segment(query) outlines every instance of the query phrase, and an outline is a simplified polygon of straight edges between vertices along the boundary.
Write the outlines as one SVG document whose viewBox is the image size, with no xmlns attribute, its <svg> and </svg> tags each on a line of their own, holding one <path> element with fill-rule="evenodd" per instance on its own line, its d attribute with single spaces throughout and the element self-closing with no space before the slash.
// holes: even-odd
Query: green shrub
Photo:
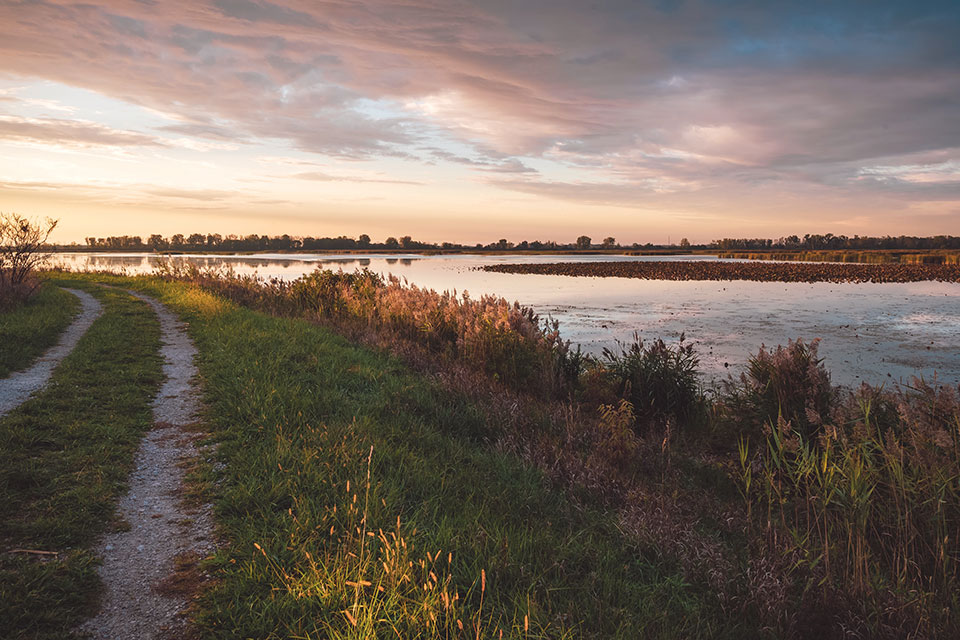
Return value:
<svg viewBox="0 0 960 640">
<path fill-rule="evenodd" d="M 646 346 L 637 333 L 630 344 L 619 343 L 619 352 L 604 348 L 602 364 L 612 375 L 620 398 L 627 400 L 631 403 L 636 414 L 638 426 L 646 423 L 672 420 L 685 424 L 703 409 L 704 401 L 697 369 L 700 360 L 694 352 L 692 344 L 685 344 L 683 335 L 676 346 L 669 346 L 659 339 Z"/>
</svg>

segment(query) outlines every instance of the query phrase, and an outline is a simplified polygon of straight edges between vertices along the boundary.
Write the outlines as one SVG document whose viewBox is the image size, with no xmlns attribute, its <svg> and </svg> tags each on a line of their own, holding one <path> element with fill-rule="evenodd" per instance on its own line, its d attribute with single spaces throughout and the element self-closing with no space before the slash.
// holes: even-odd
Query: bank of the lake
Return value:
<svg viewBox="0 0 960 640">
<path fill-rule="evenodd" d="M 381 274 L 392 274 L 418 286 L 433 289 L 494 295 L 517 301 L 557 320 L 565 337 L 595 356 L 638 333 L 646 339 L 676 340 L 683 334 L 697 346 L 703 372 L 712 382 L 743 372 L 749 355 L 759 344 L 775 345 L 799 338 L 822 338 L 822 352 L 835 382 L 850 385 L 910 380 L 916 374 L 945 381 L 960 380 L 960 334 L 951 328 L 960 324 L 960 284 L 944 282 L 877 283 L 765 282 L 738 280 L 647 280 L 620 278 L 571 278 L 558 275 L 495 273 L 478 269 L 517 262 L 532 269 L 541 264 L 561 261 L 621 268 L 634 263 L 671 265 L 680 262 L 707 266 L 716 263 L 715 256 L 525 256 L 497 255 L 259 254 L 235 255 L 178 256 L 168 259 L 173 263 L 291 281 L 318 268 L 348 271 L 365 268 Z M 150 273 L 164 258 L 149 254 L 70 254 L 56 257 L 70 268 Z"/>
</svg>

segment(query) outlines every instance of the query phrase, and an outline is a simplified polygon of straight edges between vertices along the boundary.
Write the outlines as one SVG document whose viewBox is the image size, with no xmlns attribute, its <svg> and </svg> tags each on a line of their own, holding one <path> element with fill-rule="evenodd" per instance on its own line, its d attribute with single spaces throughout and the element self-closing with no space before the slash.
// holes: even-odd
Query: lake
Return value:
<svg viewBox="0 0 960 640">
<path fill-rule="evenodd" d="M 645 340 L 676 341 L 682 334 L 696 345 L 702 370 L 711 381 L 742 371 L 748 357 L 761 345 L 786 344 L 788 339 L 821 339 L 820 352 L 836 383 L 855 386 L 861 382 L 909 381 L 914 374 L 952 384 L 960 383 L 960 284 L 935 282 L 877 284 L 867 283 L 792 283 L 741 281 L 659 281 L 616 278 L 577 278 L 562 276 L 504 274 L 479 271 L 475 268 L 496 263 L 632 260 L 715 260 L 713 256 L 417 255 L 258 254 L 186 256 L 174 258 L 205 266 L 231 265 L 237 273 L 294 279 L 319 267 L 351 271 L 365 267 L 382 274 L 391 273 L 415 285 L 440 290 L 468 291 L 472 297 L 492 293 L 534 308 L 539 314 L 557 319 L 563 336 L 596 355 L 637 333 Z M 148 254 L 56 254 L 55 261 L 74 269 L 99 269 L 143 273 L 151 271 L 158 258 Z"/>
</svg>

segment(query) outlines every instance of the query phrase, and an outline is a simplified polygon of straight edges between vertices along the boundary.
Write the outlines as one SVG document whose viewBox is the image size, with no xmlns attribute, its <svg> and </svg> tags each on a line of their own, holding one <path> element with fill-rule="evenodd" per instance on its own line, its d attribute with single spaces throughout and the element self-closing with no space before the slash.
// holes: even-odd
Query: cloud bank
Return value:
<svg viewBox="0 0 960 640">
<path fill-rule="evenodd" d="M 940 213 L 931 220 L 960 233 L 960 6 L 955 2 L 751 2 L 530 0 L 525 2 L 434 0 L 334 0 L 150 2 L 131 0 L 92 0 L 81 2 L 0 2 L 0 73 L 23 80 L 39 79 L 80 87 L 163 114 L 168 123 L 136 129 L 104 123 L 7 115 L 0 118 L 0 140 L 79 146 L 167 147 L 170 136 L 246 146 L 277 140 L 297 151 L 341 162 L 408 162 L 455 168 L 488 188 L 568 203 L 669 211 L 750 211 L 752 216 L 775 215 L 777 199 L 809 202 L 813 222 L 840 220 L 848 209 L 868 203 L 887 217 L 917 206 Z M 353 182 L 411 183 L 422 180 L 390 176 Z M 319 182 L 343 182 L 325 172 L 295 176 Z"/>
</svg>

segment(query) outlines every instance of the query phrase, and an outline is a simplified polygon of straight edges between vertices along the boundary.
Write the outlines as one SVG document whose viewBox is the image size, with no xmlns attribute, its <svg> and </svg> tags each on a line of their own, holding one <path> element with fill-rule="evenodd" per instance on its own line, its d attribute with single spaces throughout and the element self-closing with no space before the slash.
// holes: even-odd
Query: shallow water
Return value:
<svg viewBox="0 0 960 640">
<path fill-rule="evenodd" d="M 712 379 L 741 372 L 748 357 L 761 345 L 786 344 L 788 339 L 821 339 L 820 352 L 835 382 L 852 386 L 860 382 L 909 381 L 914 374 L 954 384 L 960 383 L 960 284 L 932 282 L 879 284 L 861 283 L 789 283 L 742 281 L 655 281 L 619 278 L 577 278 L 561 276 L 505 274 L 477 271 L 476 267 L 494 263 L 630 260 L 712 260 L 711 256 L 580 256 L 558 255 L 514 256 L 454 255 L 443 256 L 307 255 L 259 254 L 254 256 L 207 255 L 176 258 L 207 266 L 230 264 L 236 272 L 292 279 L 319 267 L 349 270 L 365 268 L 406 278 L 410 283 L 438 290 L 467 291 L 474 297 L 487 293 L 518 301 L 560 321 L 562 335 L 595 355 L 638 332 L 643 339 L 677 340 L 682 333 L 697 346 L 703 372 Z M 140 273 L 152 270 L 157 258 L 143 254 L 60 254 L 55 259 L 72 268 L 107 269 Z"/>
</svg>

